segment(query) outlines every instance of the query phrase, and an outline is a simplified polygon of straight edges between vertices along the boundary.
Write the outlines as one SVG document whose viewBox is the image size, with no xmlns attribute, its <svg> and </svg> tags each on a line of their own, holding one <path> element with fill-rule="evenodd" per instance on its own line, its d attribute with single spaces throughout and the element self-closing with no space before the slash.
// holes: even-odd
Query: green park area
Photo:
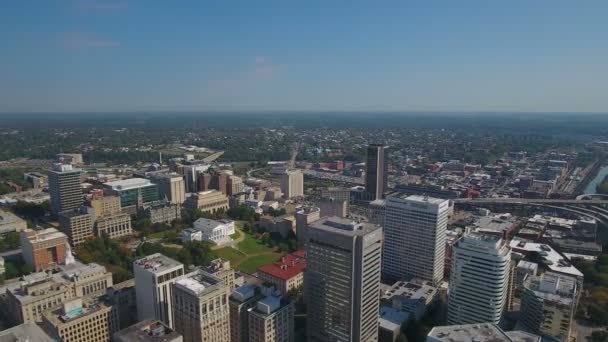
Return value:
<svg viewBox="0 0 608 342">
<path fill-rule="evenodd" d="M 251 235 L 238 230 L 235 234 L 234 240 L 240 240 L 235 247 L 226 247 L 214 250 L 210 253 L 215 257 L 220 257 L 230 261 L 233 268 L 248 273 L 254 273 L 259 267 L 276 261 L 281 255 L 281 254 L 272 250 L 274 249 Z"/>
</svg>

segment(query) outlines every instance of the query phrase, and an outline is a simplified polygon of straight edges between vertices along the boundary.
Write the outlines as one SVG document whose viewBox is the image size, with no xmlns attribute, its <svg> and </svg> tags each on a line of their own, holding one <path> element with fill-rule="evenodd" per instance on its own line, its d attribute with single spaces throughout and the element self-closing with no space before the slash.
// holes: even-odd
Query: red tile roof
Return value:
<svg viewBox="0 0 608 342">
<path fill-rule="evenodd" d="M 265 265 L 259 268 L 258 267 L 258 272 L 262 272 L 279 279 L 286 280 L 290 279 L 303 272 L 306 267 L 305 250 L 299 250 L 298 251 L 288 254 L 284 256 L 279 260 L 271 264 Z"/>
</svg>

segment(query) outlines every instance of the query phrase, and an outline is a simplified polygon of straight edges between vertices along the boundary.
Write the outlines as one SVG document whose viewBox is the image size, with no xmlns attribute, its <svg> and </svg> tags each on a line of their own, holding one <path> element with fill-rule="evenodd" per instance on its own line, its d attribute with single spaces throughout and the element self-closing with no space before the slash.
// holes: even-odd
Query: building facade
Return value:
<svg viewBox="0 0 608 342">
<path fill-rule="evenodd" d="M 25 262 L 37 272 L 42 270 L 55 268 L 58 265 L 65 264 L 67 254 L 69 250 L 69 246 L 68 237 L 63 233 L 53 228 L 48 228 L 38 231 L 27 229 L 20 233 L 20 238 L 23 258 Z"/>
<path fill-rule="evenodd" d="M 85 242 L 86 240 L 94 235 L 93 230 L 94 222 L 93 224 L 94 217 L 88 207 L 83 207 L 59 213 L 60 230 L 67 235 L 69 241 L 72 246 L 77 246 Z"/>
<path fill-rule="evenodd" d="M 449 208 L 449 201 L 421 196 L 396 196 L 386 198 L 384 226 L 384 233 L 385 237 L 382 269 L 385 277 L 397 280 L 408 280 L 414 278 L 432 281 L 434 285 L 439 284 L 443 278 L 446 234 Z"/>
<path fill-rule="evenodd" d="M 181 204 L 185 201 L 186 195 L 186 191 L 184 177 L 176 173 L 171 174 L 162 174 L 153 176 L 153 182 L 158 185 L 159 194 L 161 199 L 166 198 L 173 204 Z"/>
<path fill-rule="evenodd" d="M 202 239 L 206 241 L 220 245 L 232 241 L 229 236 L 235 233 L 235 225 L 234 221 L 225 219 L 219 220 L 215 220 L 203 218 L 198 218 L 194 223 L 194 229 L 200 231 L 202 234 Z"/>
<path fill-rule="evenodd" d="M 365 189 L 371 196 L 372 200 L 385 198 L 383 197 L 387 189 L 388 173 L 388 146 L 381 144 L 370 144 L 367 149 L 366 166 L 366 172 Z"/>
<path fill-rule="evenodd" d="M 309 239 L 306 247 L 307 265 L 305 276 L 304 293 L 308 307 L 308 317 L 307 332 L 309 341 L 363 341 L 377 341 L 378 333 L 379 292 L 382 240 L 382 231 L 379 226 L 354 222 L 336 217 L 332 217 L 309 224 Z"/>
<path fill-rule="evenodd" d="M 81 170 L 72 168 L 72 165 L 66 164 L 60 164 L 56 163 L 51 170 L 48 171 L 48 177 L 51 208 L 52 214 L 57 215 L 63 211 L 75 209 L 79 207 L 83 204 L 83 198 L 81 186 Z"/>
<path fill-rule="evenodd" d="M 572 325 L 576 312 L 576 303 L 577 283 L 575 278 L 557 274 L 552 272 L 546 272 L 539 276 L 528 276 L 524 282 L 524 290 L 522 294 L 520 326 L 525 331 L 545 337 L 549 340 L 554 340 L 562 342 L 569 341 Z"/>
<path fill-rule="evenodd" d="M 230 341 L 230 320 L 228 302 L 230 291 L 222 280 L 202 270 L 198 269 L 175 282 L 173 293 L 173 306 L 175 330 L 181 334 L 185 342 L 219 342 Z"/>
<path fill-rule="evenodd" d="M 261 266 L 257 271 L 258 278 L 266 282 L 274 285 L 281 293 L 285 295 L 291 290 L 301 288 L 304 282 L 304 272 L 306 268 L 306 254 L 305 250 L 299 250 L 293 253 L 284 255 L 281 259 L 267 265 Z"/>
<path fill-rule="evenodd" d="M 216 190 L 210 190 L 193 194 L 185 200 L 184 207 L 193 210 L 199 209 L 204 212 L 215 212 L 221 210 L 227 211 L 229 208 L 229 201 L 227 196 L 220 192 Z"/>
<path fill-rule="evenodd" d="M 112 306 L 108 306 L 106 303 L 88 298 L 84 301 L 80 298 L 76 298 L 64 303 L 62 308 L 50 311 L 44 312 L 42 325 L 47 332 L 52 336 L 64 342 L 105 342 L 109 341 L 114 333 L 118 331 L 119 327 L 118 316 L 116 311 Z"/>
<path fill-rule="evenodd" d="M 486 322 L 496 324 L 501 322 L 507 303 L 507 296 L 509 289 L 509 278 L 511 271 L 510 263 L 511 259 L 511 248 L 499 237 L 492 235 L 472 233 L 461 238 L 453 247 L 453 264 L 450 277 L 448 305 L 448 324 L 469 324 Z"/>
<path fill-rule="evenodd" d="M 302 171 L 298 170 L 288 170 L 282 175 L 281 180 L 281 189 L 284 198 L 289 199 L 298 197 L 302 197 L 304 194 L 304 179 Z"/>
<path fill-rule="evenodd" d="M 160 320 L 169 326 L 173 328 L 173 289 L 172 284 L 178 279 L 184 275 L 184 265 L 159 253 L 156 253 L 135 261 L 133 267 L 136 289 L 137 311 L 139 320 L 152 319 Z"/>
<path fill-rule="evenodd" d="M 150 180 L 142 178 L 132 178 L 110 182 L 108 182 L 103 184 L 105 193 L 111 195 L 119 196 L 121 207 L 124 208 L 137 205 L 141 202 L 146 203 L 157 201 L 159 197 L 158 185 L 154 184 Z"/>
</svg>

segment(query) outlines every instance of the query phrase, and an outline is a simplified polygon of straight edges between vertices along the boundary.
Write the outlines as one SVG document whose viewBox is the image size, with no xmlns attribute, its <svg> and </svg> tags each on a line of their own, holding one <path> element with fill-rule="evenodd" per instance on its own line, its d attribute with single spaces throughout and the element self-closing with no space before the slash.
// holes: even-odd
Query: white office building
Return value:
<svg viewBox="0 0 608 342">
<path fill-rule="evenodd" d="M 179 262 L 158 253 L 156 253 L 135 261 L 133 267 L 135 282 L 138 320 L 153 319 L 159 320 L 171 327 L 174 328 L 173 315 L 173 308 L 172 304 L 173 300 L 173 289 L 172 284 L 177 280 L 184 275 L 184 266 Z"/>
<path fill-rule="evenodd" d="M 200 218 L 194 222 L 194 229 L 200 231 L 202 234 L 202 239 L 206 241 L 220 245 L 231 242 L 230 235 L 235 233 L 235 225 L 234 221 L 225 219 L 221 220 L 213 220 L 204 218 Z"/>
<path fill-rule="evenodd" d="M 383 266 L 382 272 L 386 277 L 397 280 L 409 280 L 415 278 L 431 281 L 436 287 L 443 280 L 444 268 L 445 246 L 449 206 L 449 200 L 413 195 L 411 196 L 402 196 L 388 197 L 385 202 Z"/>
<path fill-rule="evenodd" d="M 473 233 L 463 237 L 457 241 L 453 248 L 453 263 L 450 278 L 448 304 L 448 323 L 453 325 L 460 324 L 487 323 L 500 324 L 506 304 L 509 282 L 511 255 L 511 248 L 499 236 Z"/>
</svg>

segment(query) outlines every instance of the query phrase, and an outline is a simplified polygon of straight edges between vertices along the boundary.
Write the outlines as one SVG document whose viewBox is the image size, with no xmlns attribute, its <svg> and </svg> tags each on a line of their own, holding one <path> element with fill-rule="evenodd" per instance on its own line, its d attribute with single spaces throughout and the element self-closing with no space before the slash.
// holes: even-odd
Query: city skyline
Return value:
<svg viewBox="0 0 608 342">
<path fill-rule="evenodd" d="M 0 112 L 163 111 L 434 111 L 608 112 L 608 102 L 600 90 L 606 88 L 608 72 L 603 59 L 607 51 L 603 42 L 605 3 L 596 1 L 580 6 L 566 2 L 513 2 L 506 6 L 478 1 L 468 1 L 460 4 L 410 2 L 379 7 L 371 3 L 340 5 L 299 5 L 273 2 L 260 5 L 251 3 L 227 4 L 196 2 L 181 7 L 136 1 L 79 1 L 41 2 L 34 10 L 26 3 L 10 2 L 0 16 L 6 28 L 0 35 L 6 45 L 0 85 Z"/>
</svg>

